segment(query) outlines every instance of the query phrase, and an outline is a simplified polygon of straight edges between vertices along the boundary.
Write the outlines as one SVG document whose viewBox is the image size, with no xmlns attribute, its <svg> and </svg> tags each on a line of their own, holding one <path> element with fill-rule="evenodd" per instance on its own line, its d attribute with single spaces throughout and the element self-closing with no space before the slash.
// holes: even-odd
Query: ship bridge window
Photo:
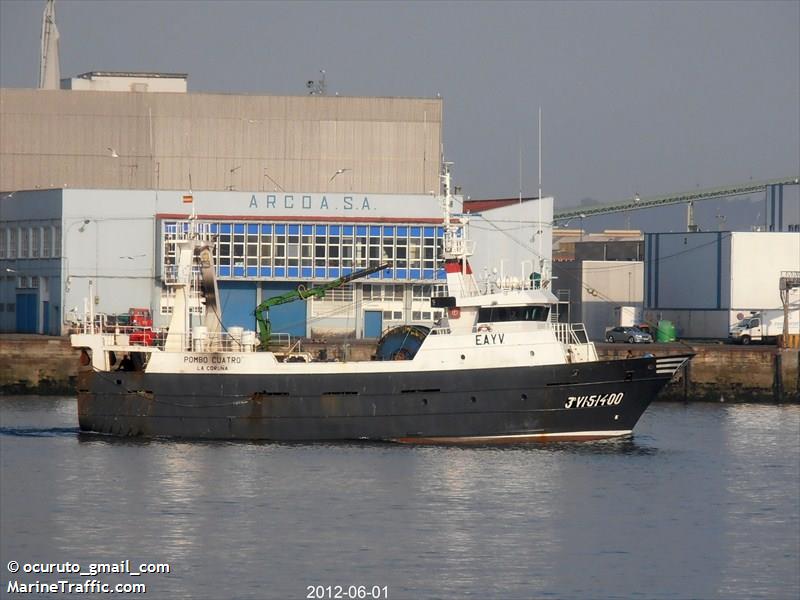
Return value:
<svg viewBox="0 0 800 600">
<path fill-rule="evenodd" d="M 548 321 L 550 307 L 539 305 L 533 306 L 529 305 L 527 306 L 498 306 L 484 307 L 479 310 L 478 322 L 507 322 L 530 321 Z"/>
</svg>

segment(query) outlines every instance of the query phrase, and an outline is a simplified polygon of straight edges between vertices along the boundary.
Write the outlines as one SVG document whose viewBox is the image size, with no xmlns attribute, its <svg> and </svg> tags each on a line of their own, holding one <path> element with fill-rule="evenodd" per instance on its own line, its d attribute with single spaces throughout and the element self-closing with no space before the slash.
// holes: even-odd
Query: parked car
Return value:
<svg viewBox="0 0 800 600">
<path fill-rule="evenodd" d="M 610 343 L 620 342 L 635 343 L 653 343 L 653 338 L 650 334 L 636 327 L 615 327 L 607 331 L 606 336 L 606 341 Z"/>
</svg>

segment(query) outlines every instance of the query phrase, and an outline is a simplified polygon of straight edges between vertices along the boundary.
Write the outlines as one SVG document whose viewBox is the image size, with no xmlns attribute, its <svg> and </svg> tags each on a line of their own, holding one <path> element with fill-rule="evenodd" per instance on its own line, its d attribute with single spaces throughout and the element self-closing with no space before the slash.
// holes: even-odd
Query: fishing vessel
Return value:
<svg viewBox="0 0 800 600">
<path fill-rule="evenodd" d="M 525 279 L 477 283 L 468 260 L 474 249 L 467 235 L 468 215 L 454 215 L 449 170 L 444 169 L 442 203 L 445 236 L 441 255 L 447 278 L 447 295 L 431 299 L 432 306 L 445 309 L 445 316 L 430 328 L 409 328 L 404 336 L 386 336 L 394 341 L 388 352 L 375 353 L 383 360 L 329 362 L 269 350 L 269 331 L 258 309 L 260 332 L 223 327 L 213 260 L 214 238 L 207 226 L 193 219 L 165 241 L 175 247 L 176 264 L 164 273 L 164 285 L 174 293 L 173 312 L 164 342 L 148 346 L 132 344 L 129 334 L 97 330 L 94 317 L 86 317 L 82 331 L 71 336 L 72 345 L 82 350 L 78 381 L 78 411 L 81 430 L 126 436 L 291 441 L 370 440 L 416 443 L 509 443 L 552 440 L 588 440 L 630 435 L 643 412 L 691 355 L 650 356 L 601 361 L 582 324 L 554 323 L 550 313 L 558 301 L 549 288 L 548 274 L 540 271 Z M 297 291 L 300 298 L 314 293 L 318 288 Z M 350 281 L 366 271 L 348 276 Z"/>
</svg>

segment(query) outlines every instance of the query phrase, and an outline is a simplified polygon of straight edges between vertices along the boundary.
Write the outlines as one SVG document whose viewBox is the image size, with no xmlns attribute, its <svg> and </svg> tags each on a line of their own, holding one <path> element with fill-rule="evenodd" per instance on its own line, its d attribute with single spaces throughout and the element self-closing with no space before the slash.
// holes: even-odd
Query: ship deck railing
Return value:
<svg viewBox="0 0 800 600">
<path fill-rule="evenodd" d="M 270 334 L 269 342 L 270 348 L 277 348 L 291 351 L 296 348 L 292 347 L 300 344 L 300 339 L 293 343 L 291 334 L 280 332 L 274 332 Z"/>
<path fill-rule="evenodd" d="M 96 313 L 93 319 L 79 320 L 70 322 L 68 328 L 68 334 L 101 334 L 112 341 L 108 343 L 123 345 L 156 345 L 152 342 L 162 335 L 161 330 L 148 326 L 142 325 L 122 324 L 115 322 L 114 317 L 101 313 Z"/>
<path fill-rule="evenodd" d="M 174 227 L 169 227 L 164 236 L 165 243 L 172 243 L 185 240 L 194 239 L 204 241 L 212 241 L 216 234 L 211 223 L 202 222 L 189 219 L 191 220 L 175 223 Z"/>
<path fill-rule="evenodd" d="M 190 342 L 186 347 L 190 348 L 195 352 L 253 352 L 258 345 L 258 341 L 254 331 L 243 331 L 231 333 L 227 331 L 213 333 L 207 332 L 197 336 L 189 335 L 188 338 Z"/>
<path fill-rule="evenodd" d="M 555 335 L 559 342 L 566 345 L 582 345 L 590 343 L 586 329 L 583 323 L 550 323 Z"/>
<path fill-rule="evenodd" d="M 201 270 L 199 265 L 195 264 L 185 267 L 174 264 L 168 264 L 163 267 L 162 279 L 163 283 L 168 286 L 183 285 L 188 282 L 193 289 L 199 289 L 199 285 L 201 278 Z"/>
</svg>

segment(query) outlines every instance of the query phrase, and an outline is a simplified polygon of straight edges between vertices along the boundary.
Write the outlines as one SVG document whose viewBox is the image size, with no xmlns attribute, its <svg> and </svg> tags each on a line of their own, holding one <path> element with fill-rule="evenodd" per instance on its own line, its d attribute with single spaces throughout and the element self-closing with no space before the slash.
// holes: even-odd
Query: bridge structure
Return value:
<svg viewBox="0 0 800 600">
<path fill-rule="evenodd" d="M 691 231 L 693 225 L 691 216 L 693 202 L 761 193 L 765 193 L 765 229 L 771 231 L 781 231 L 783 227 L 783 196 L 784 186 L 800 185 L 800 176 L 791 177 L 755 182 L 751 181 L 744 184 L 694 190 L 687 192 L 650 197 L 641 197 L 637 195 L 629 199 L 611 203 L 587 206 L 571 207 L 555 211 L 553 217 L 554 224 L 576 218 L 583 219 L 592 216 L 631 211 L 676 204 L 687 204 L 689 213 L 688 226 Z"/>
</svg>

